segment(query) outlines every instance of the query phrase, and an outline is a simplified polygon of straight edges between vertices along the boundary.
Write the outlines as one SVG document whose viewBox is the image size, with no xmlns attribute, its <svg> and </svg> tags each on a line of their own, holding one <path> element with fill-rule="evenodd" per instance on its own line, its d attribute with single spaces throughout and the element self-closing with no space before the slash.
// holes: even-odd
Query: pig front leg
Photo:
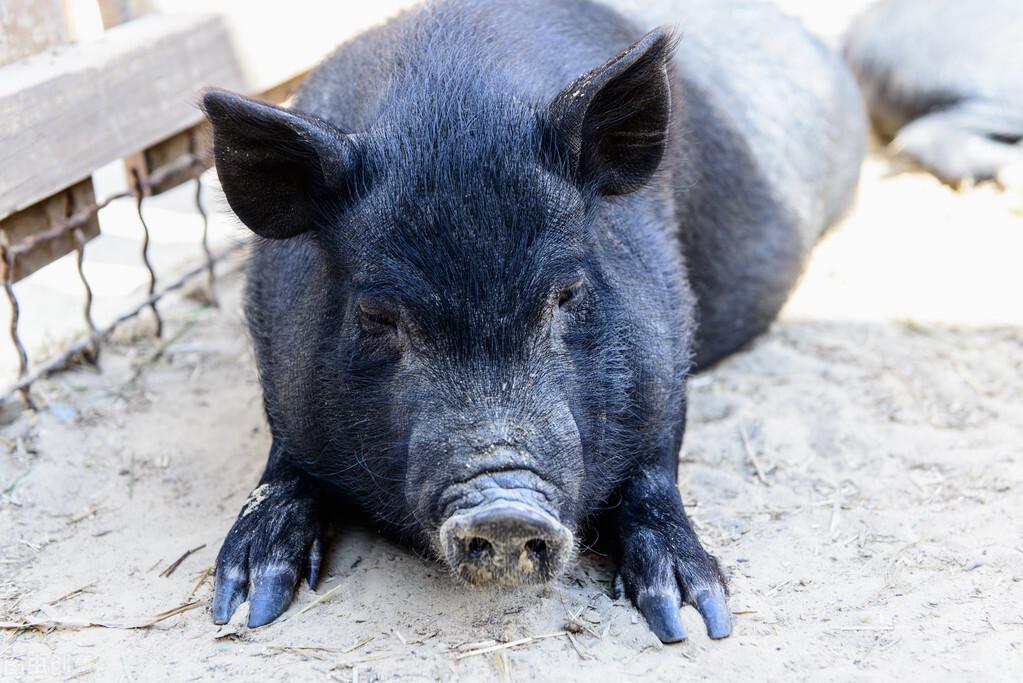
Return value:
<svg viewBox="0 0 1023 683">
<path fill-rule="evenodd" d="M 290 605 L 300 578 L 304 576 L 312 589 L 317 583 L 322 553 L 325 526 L 321 487 L 307 475 L 287 463 L 283 453 L 275 444 L 272 448 L 267 467 L 258 485 L 251 493 L 224 541 L 217 559 L 215 592 L 212 611 L 214 624 L 226 624 L 239 605 L 247 599 L 250 603 L 248 627 L 262 626 L 276 619 Z"/>
<path fill-rule="evenodd" d="M 914 120 L 900 130 L 891 144 L 892 148 L 922 164 L 947 183 L 955 183 L 965 180 L 1003 179 L 1015 168 L 1023 168 L 1023 146 L 1018 142 L 1023 136 L 1023 120 L 1010 108 L 992 104 L 968 101 L 949 108 L 932 112 Z"/>
<path fill-rule="evenodd" d="M 618 520 L 621 553 L 619 572 L 626 593 L 646 619 L 651 628 L 662 642 L 678 642 L 688 637 L 678 613 L 683 601 L 695 606 L 703 617 L 709 637 L 716 639 L 727 637 L 731 632 L 731 621 L 726 599 L 725 583 L 715 559 L 704 550 L 686 516 L 674 475 L 674 467 L 652 466 L 639 472 L 622 486 Z"/>
</svg>

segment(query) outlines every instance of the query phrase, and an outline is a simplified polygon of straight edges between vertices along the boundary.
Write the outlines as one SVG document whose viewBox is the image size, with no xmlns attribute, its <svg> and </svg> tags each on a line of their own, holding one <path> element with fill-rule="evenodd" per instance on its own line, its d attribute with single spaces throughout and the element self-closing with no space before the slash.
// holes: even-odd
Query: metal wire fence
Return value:
<svg viewBox="0 0 1023 683">
<path fill-rule="evenodd" d="M 111 195 L 100 201 L 72 209 L 66 219 L 15 244 L 0 243 L 0 265 L 3 269 L 3 287 L 11 309 L 9 335 L 18 357 L 18 379 L 3 393 L 3 402 L 19 394 L 28 407 L 37 409 L 30 390 L 35 382 L 78 361 L 94 364 L 98 363 L 101 346 L 120 325 L 149 309 L 154 319 L 156 336 L 162 336 L 163 324 L 158 305 L 165 296 L 205 273 L 209 299 L 215 305 L 216 264 L 240 248 L 240 244 L 229 245 L 215 255 L 209 246 L 209 217 L 203 206 L 203 195 L 200 177 L 209 165 L 206 158 L 194 150 L 156 169 L 144 177 L 134 168 L 129 189 Z M 37 363 L 32 363 L 19 331 L 20 305 L 14 286 L 14 274 L 18 258 L 45 242 L 69 238 L 73 240 L 76 267 L 84 292 L 83 317 L 88 333 L 67 345 L 55 354 Z M 145 300 L 102 327 L 96 325 L 93 314 L 93 292 L 84 268 L 86 244 L 83 228 L 113 201 L 134 196 L 138 222 L 142 232 L 141 260 L 148 274 L 147 296 Z M 150 233 L 143 211 L 146 198 L 164 189 L 162 185 L 171 178 L 195 183 L 194 205 L 202 220 L 201 263 L 185 272 L 172 281 L 161 286 L 150 257 Z"/>
</svg>

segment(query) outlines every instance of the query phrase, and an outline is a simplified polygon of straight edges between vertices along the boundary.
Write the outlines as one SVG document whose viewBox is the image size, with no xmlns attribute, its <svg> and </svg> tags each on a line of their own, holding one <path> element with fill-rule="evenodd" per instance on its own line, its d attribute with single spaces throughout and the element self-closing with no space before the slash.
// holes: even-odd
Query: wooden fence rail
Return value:
<svg viewBox="0 0 1023 683">
<path fill-rule="evenodd" d="M 91 0 L 106 30 L 96 37 L 75 42 L 70 19 L 62 15 L 63 0 L 0 0 L 0 279 L 12 310 L 11 337 L 20 358 L 19 379 L 14 386 L 31 406 L 31 382 L 85 349 L 94 360 L 100 342 L 114 328 L 98 330 L 91 318 L 91 291 L 81 267 L 85 242 L 101 232 L 98 210 L 119 196 L 136 196 L 145 243 L 142 256 L 150 275 L 149 297 L 144 305 L 118 319 L 117 323 L 149 306 L 160 321 L 155 304 L 168 289 L 159 290 L 148 258 L 148 231 L 142 218 L 142 198 L 194 179 L 208 165 L 207 142 L 196 103 L 203 87 L 224 87 L 276 102 L 285 99 L 310 69 L 341 42 L 407 5 L 411 0 L 378 0 L 372 4 L 313 0 L 291 0 L 287 3 L 256 3 L 240 0 Z M 84 316 L 89 334 L 34 370 L 18 334 L 19 306 L 13 284 L 71 250 L 76 252 L 86 299 Z M 117 160 L 125 160 L 129 190 L 97 202 L 90 177 L 97 169 Z M 204 239 L 205 268 L 212 278 L 213 261 Z M 197 193 L 197 210 L 203 210 Z"/>
</svg>

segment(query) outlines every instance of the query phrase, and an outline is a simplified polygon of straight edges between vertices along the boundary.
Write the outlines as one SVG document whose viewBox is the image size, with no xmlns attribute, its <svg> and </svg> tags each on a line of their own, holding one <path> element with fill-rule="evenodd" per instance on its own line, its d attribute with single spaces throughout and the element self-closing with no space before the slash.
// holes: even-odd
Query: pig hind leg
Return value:
<svg viewBox="0 0 1023 683">
<path fill-rule="evenodd" d="M 213 606 L 213 621 L 218 624 L 227 623 L 239 605 L 247 599 L 250 603 L 248 623 L 250 627 L 262 626 L 274 620 L 290 605 L 299 580 L 304 576 L 312 589 L 317 583 L 322 555 L 325 527 L 319 486 L 307 476 L 286 463 L 282 453 L 274 446 L 266 470 L 258 485 L 250 495 L 224 542 L 217 558 L 216 585 Z"/>
<path fill-rule="evenodd" d="M 726 599 L 725 583 L 715 559 L 704 550 L 687 518 L 674 477 L 669 472 L 657 469 L 639 473 L 621 488 L 622 503 L 617 511 L 620 543 L 619 575 L 626 593 L 644 616 L 655 634 L 664 642 L 678 642 L 688 637 L 678 613 L 684 601 L 692 605 L 701 613 L 710 638 L 724 638 L 731 633 L 731 621 Z"/>
<path fill-rule="evenodd" d="M 964 102 L 954 106 L 929 113 L 916 119 L 900 129 L 892 143 L 892 148 L 897 152 L 923 165 L 944 181 L 950 183 L 957 183 L 964 180 L 977 180 L 1004 179 L 1009 172 L 1019 172 L 1023 165 L 1023 115 L 988 103 Z"/>
</svg>

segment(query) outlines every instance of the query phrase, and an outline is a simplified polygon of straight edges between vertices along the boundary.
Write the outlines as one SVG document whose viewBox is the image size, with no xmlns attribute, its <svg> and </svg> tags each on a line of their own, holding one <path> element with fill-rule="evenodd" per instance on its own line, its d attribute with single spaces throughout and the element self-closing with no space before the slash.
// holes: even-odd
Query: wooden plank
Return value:
<svg viewBox="0 0 1023 683">
<path fill-rule="evenodd" d="M 214 15 L 149 15 L 114 28 L 92 43 L 67 46 L 58 54 L 31 57 L 0 69 L 0 218 L 35 203 L 104 164 L 152 144 L 201 120 L 195 101 L 200 87 L 215 84 L 245 91 L 249 89 L 222 18 Z"/>
<path fill-rule="evenodd" d="M 68 43 L 69 33 L 62 0 L 0 0 L 0 64 L 18 60 Z M 9 245 L 19 245 L 38 233 L 49 230 L 62 223 L 78 209 L 96 204 L 92 178 L 85 178 L 23 210 L 0 221 L 0 241 Z M 68 233 L 51 240 L 38 241 L 14 260 L 13 281 L 18 281 L 76 248 L 76 233 Z M 94 215 L 78 229 L 77 236 L 86 241 L 100 234 L 98 217 Z"/>
<path fill-rule="evenodd" d="M 371 9 L 351 5 L 293 0 L 283 6 L 228 2 L 234 14 L 149 14 L 108 30 L 99 39 L 63 48 L 56 54 L 40 55 L 0 68 L 0 219 L 41 200 L 107 163 L 150 146 L 196 124 L 202 117 L 195 104 L 201 87 L 215 85 L 253 94 L 263 93 L 307 71 L 347 37 L 385 18 L 389 12 L 409 4 L 411 0 L 378 0 Z"/>
<path fill-rule="evenodd" d="M 104 28 L 108 29 L 126 22 L 131 19 L 136 18 L 153 11 L 154 7 L 150 0 L 98 0 L 98 5 Z"/>
<path fill-rule="evenodd" d="M 203 157 L 206 150 L 211 146 L 212 132 L 207 122 L 203 121 L 195 126 L 174 135 L 142 151 L 128 156 L 124 158 L 126 180 L 129 186 L 133 185 L 136 172 L 141 179 L 149 182 L 149 194 L 159 194 L 195 177 L 190 168 L 183 169 L 179 172 L 167 175 L 158 181 L 153 181 L 153 172 L 162 167 L 169 166 L 184 156 L 191 154 Z"/>
<path fill-rule="evenodd" d="M 138 178 L 148 184 L 150 194 L 159 194 L 193 177 L 188 169 L 169 176 L 157 183 L 153 182 L 151 177 L 154 170 L 164 164 L 172 162 L 186 154 L 194 154 L 209 145 L 210 135 L 204 124 L 200 123 L 184 131 L 175 134 L 143 150 L 129 154 L 123 159 L 126 183 L 132 187 Z M 104 28 L 108 30 L 154 10 L 149 0 L 97 0 Z"/>
<path fill-rule="evenodd" d="M 28 208 L 0 221 L 0 239 L 11 245 L 23 243 L 29 237 L 63 222 L 78 210 L 96 204 L 91 178 L 87 178 Z M 13 274 L 13 281 L 17 281 L 75 249 L 75 240 L 72 232 L 58 238 L 40 241 L 29 251 L 17 257 Z M 79 230 L 84 242 L 100 234 L 98 217 L 94 214 Z"/>
<path fill-rule="evenodd" d="M 260 93 L 256 96 L 260 99 L 277 105 L 287 106 L 308 73 L 302 73 L 302 74 L 283 82 L 276 86 Z"/>
<path fill-rule="evenodd" d="M 138 173 L 143 180 L 150 182 L 150 194 L 160 194 L 182 183 L 193 179 L 193 174 L 187 169 L 169 175 L 154 183 L 152 177 L 154 171 L 171 164 L 185 155 L 192 154 L 202 157 L 204 163 L 208 168 L 210 160 L 205 153 L 212 145 L 212 132 L 207 121 L 203 121 L 193 127 L 169 137 L 139 152 L 128 155 L 124 159 L 126 182 L 131 186 L 134 182 L 134 174 Z M 276 104 L 285 104 L 293 95 L 306 75 L 302 74 L 255 96 L 259 99 Z"/>
<path fill-rule="evenodd" d="M 0 0 L 0 65 L 7 64 L 67 42 L 67 33 L 61 0 Z"/>
<path fill-rule="evenodd" d="M 247 0 L 151 0 L 153 7 L 162 12 L 215 12 L 226 19 L 235 48 L 242 57 L 246 75 L 252 79 L 250 94 L 262 93 L 312 68 L 339 44 L 411 5 L 418 4 L 422 0 L 373 0 L 369 2 L 354 1 L 294 0 L 276 3 Z"/>
</svg>

